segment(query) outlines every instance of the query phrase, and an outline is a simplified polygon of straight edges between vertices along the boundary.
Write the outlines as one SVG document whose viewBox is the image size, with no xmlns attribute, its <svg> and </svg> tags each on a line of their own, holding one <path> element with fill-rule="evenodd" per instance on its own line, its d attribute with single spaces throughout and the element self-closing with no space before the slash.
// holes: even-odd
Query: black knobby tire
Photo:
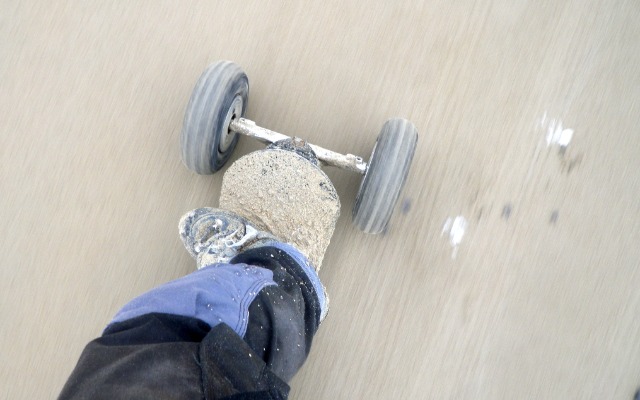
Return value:
<svg viewBox="0 0 640 400">
<path fill-rule="evenodd" d="M 379 135 L 359 190 L 353 210 L 353 222 L 358 228 L 367 233 L 381 233 L 388 224 L 409 172 L 416 146 L 418 134 L 414 125 L 406 119 L 391 119 L 385 123 Z"/>
<path fill-rule="evenodd" d="M 220 61 L 209 66 L 202 74 L 196 84 L 189 101 L 185 114 L 181 138 L 182 159 L 185 165 L 190 169 L 199 174 L 211 174 L 219 170 L 226 163 L 233 151 L 238 141 L 238 135 L 229 131 L 229 123 L 234 118 L 243 116 L 248 102 L 249 85 L 247 76 L 239 66 L 229 61 Z"/>
</svg>

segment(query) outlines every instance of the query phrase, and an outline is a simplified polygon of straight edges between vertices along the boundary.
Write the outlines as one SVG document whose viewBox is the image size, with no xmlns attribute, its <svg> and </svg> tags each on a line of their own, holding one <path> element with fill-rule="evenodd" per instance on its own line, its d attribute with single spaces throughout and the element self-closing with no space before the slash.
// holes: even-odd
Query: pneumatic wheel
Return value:
<svg viewBox="0 0 640 400">
<path fill-rule="evenodd" d="M 238 135 L 228 129 L 232 119 L 243 117 L 248 101 L 249 84 L 247 76 L 237 64 L 227 61 L 220 61 L 209 66 L 201 75 L 192 93 L 185 113 L 181 138 L 182 160 L 188 168 L 199 174 L 211 174 L 217 171 L 226 163 L 233 151 L 238 141 Z"/>
<path fill-rule="evenodd" d="M 373 234 L 380 233 L 384 230 L 390 219 L 407 177 L 415 150 L 418 136 L 416 127 L 409 121 L 405 119 L 390 119 L 384 125 L 375 145 L 357 195 L 353 210 L 353 223 L 364 232 Z"/>
</svg>

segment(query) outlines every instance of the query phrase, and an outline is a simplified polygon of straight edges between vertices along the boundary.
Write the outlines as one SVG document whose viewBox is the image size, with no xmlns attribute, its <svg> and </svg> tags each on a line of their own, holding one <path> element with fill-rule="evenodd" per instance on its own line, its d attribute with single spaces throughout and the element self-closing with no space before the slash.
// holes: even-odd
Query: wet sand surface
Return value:
<svg viewBox="0 0 640 400">
<path fill-rule="evenodd" d="M 331 298 L 331 309 L 315 341 L 309 360 L 292 382 L 292 399 L 543 399 L 630 399 L 640 383 L 640 134 L 640 4 L 636 1 L 432 1 L 403 5 L 388 1 L 299 3 L 231 2 L 0 2 L 0 351 L 0 399 L 53 398 L 58 394 L 83 349 L 125 302 L 151 288 L 191 272 L 196 266 L 180 243 L 176 224 L 183 213 L 196 207 L 217 206 L 223 175 L 197 176 L 180 163 L 179 136 L 185 107 L 199 74 L 213 61 L 229 58 L 243 66 L 251 82 L 248 117 L 269 129 L 302 137 L 325 148 L 368 157 L 384 120 L 396 116 L 411 119 L 420 132 L 413 168 L 391 224 L 382 236 L 364 235 L 351 226 L 350 215 L 359 182 L 358 175 L 328 169 L 342 202 L 342 212 L 320 273 Z M 254 141 L 241 140 L 233 159 L 263 146 Z"/>
</svg>

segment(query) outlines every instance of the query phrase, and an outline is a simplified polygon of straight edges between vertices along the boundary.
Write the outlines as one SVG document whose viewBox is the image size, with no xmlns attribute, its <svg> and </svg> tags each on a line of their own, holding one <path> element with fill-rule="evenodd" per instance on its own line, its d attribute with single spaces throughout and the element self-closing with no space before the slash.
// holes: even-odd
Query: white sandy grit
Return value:
<svg viewBox="0 0 640 400">
<path fill-rule="evenodd" d="M 319 168 L 293 152 L 273 149 L 251 153 L 239 159 L 227 170 L 223 178 L 220 200 L 220 208 L 235 212 L 255 223 L 257 227 L 269 231 L 283 241 L 292 244 L 308 257 L 313 266 L 319 270 L 340 212 L 340 202 L 334 187 L 325 173 Z"/>
</svg>

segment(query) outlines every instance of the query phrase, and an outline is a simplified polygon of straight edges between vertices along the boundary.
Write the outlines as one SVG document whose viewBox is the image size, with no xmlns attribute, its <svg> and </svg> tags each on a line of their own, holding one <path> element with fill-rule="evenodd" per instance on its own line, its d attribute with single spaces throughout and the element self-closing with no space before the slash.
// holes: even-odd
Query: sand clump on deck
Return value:
<svg viewBox="0 0 640 400">
<path fill-rule="evenodd" d="M 326 250 L 331 239 L 340 210 L 340 203 L 336 190 L 325 173 L 313 164 L 294 152 L 276 149 L 270 149 L 251 153 L 237 160 L 226 172 L 223 178 L 220 200 L 220 208 L 234 212 L 248 219 L 259 228 L 270 232 L 283 241 L 292 244 L 307 256 L 314 267 L 319 270 Z"/>
</svg>

